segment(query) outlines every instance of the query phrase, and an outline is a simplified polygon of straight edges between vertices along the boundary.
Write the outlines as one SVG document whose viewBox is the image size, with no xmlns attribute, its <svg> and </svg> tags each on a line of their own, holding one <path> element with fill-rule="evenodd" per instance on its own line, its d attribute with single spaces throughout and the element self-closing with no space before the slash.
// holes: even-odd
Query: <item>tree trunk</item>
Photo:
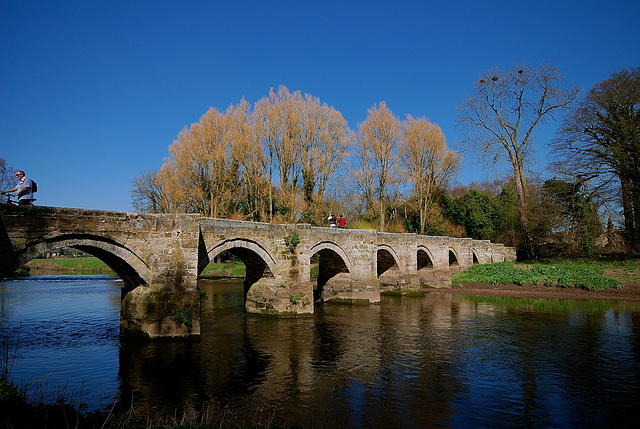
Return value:
<svg viewBox="0 0 640 429">
<path fill-rule="evenodd" d="M 635 250 L 636 244 L 636 233 L 634 225 L 634 211 L 631 187 L 631 184 L 629 180 L 621 175 L 620 177 L 621 185 L 622 201 L 624 220 L 624 240 L 627 251 L 631 251 Z"/>
<path fill-rule="evenodd" d="M 524 243 L 525 255 L 527 259 L 535 259 L 535 252 L 532 239 L 529 228 L 526 207 L 526 192 L 525 179 L 523 173 L 516 162 L 513 166 L 514 170 L 514 180 L 519 203 L 518 207 Z"/>
<path fill-rule="evenodd" d="M 427 201 L 425 198 L 424 200 L 420 202 L 420 208 L 419 212 L 420 218 L 420 234 L 423 235 L 425 230 L 426 218 L 426 205 Z"/>
</svg>

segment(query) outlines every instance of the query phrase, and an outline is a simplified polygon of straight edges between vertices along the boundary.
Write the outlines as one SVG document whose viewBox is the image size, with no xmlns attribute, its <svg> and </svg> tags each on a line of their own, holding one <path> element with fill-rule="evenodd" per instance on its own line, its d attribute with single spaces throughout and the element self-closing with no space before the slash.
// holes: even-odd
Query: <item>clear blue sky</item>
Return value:
<svg viewBox="0 0 640 429">
<path fill-rule="evenodd" d="M 131 180 L 145 170 L 160 168 L 171 144 L 182 128 L 198 121 L 210 106 L 223 110 L 244 98 L 252 104 L 280 85 L 312 95 L 340 111 L 354 131 L 375 102 L 384 101 L 398 118 L 424 116 L 441 126 L 450 146 L 455 148 L 459 137 L 455 108 L 470 91 L 470 85 L 482 71 L 496 65 L 508 68 L 518 61 L 537 65 L 542 59 L 558 66 L 568 82 L 587 89 L 619 70 L 640 65 L 640 0 L 525 1 L 288 1 L 56 1 L 0 0 L 0 155 L 12 167 L 22 169 L 39 183 L 38 205 L 130 211 Z M 458 180 L 463 184 L 496 176 L 467 159 Z M 553 136 L 554 126 L 540 134 L 540 145 Z M 545 165 L 544 146 L 540 146 L 541 165 Z"/>
</svg>

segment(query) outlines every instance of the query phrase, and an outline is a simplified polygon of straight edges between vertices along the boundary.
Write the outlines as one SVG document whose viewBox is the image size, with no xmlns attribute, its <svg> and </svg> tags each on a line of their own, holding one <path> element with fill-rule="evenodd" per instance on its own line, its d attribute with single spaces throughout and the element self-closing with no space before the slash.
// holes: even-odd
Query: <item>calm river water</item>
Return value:
<svg viewBox="0 0 640 429">
<path fill-rule="evenodd" d="M 200 342 L 122 342 L 118 335 L 121 281 L 104 277 L 84 277 L 41 277 L 0 281 L 0 326 L 3 344 L 10 347 L 11 380 L 28 387 L 33 395 L 54 398 L 59 391 L 92 409 L 106 408 L 119 397 L 151 415 L 213 403 L 229 422 L 256 423 L 270 421 L 283 426 L 401 428 L 438 427 L 632 427 L 640 407 L 640 306 L 615 302 L 485 298 L 430 293 L 419 297 L 384 297 L 378 306 L 319 305 L 313 318 L 275 319 L 244 315 L 241 281 L 200 281 L 200 287 L 208 295 L 202 306 L 202 333 Z"/>
</svg>

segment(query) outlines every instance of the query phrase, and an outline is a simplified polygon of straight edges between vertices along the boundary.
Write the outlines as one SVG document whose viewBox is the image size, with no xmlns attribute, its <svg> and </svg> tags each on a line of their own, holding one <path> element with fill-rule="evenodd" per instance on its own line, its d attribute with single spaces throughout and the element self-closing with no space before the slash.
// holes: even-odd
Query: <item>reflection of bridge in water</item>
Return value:
<svg viewBox="0 0 640 429">
<path fill-rule="evenodd" d="M 300 224 L 280 225 L 208 218 L 186 214 L 151 214 L 43 207 L 0 206 L 0 277 L 6 277 L 31 259 L 61 247 L 77 248 L 101 259 L 123 279 L 125 285 L 122 292 L 121 329 L 123 333 L 140 332 L 152 337 L 200 335 L 200 295 L 197 281 L 198 275 L 214 257 L 225 251 L 237 256 L 247 267 L 244 285 L 246 312 L 282 316 L 312 314 L 315 300 L 374 303 L 380 301 L 380 291 L 397 290 L 418 290 L 422 285 L 439 286 L 450 280 L 450 273 L 480 263 L 515 260 L 515 249 L 488 241 L 378 232 L 374 230 L 333 229 Z M 312 278 L 311 268 L 317 264 L 318 278 Z M 286 245 L 294 235 L 298 245 Z"/>
</svg>

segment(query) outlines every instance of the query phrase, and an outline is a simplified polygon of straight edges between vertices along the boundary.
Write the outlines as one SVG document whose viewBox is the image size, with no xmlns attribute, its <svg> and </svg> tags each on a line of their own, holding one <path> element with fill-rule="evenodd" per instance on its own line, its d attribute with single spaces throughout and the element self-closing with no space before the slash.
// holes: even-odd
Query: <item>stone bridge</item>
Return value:
<svg viewBox="0 0 640 429">
<path fill-rule="evenodd" d="M 114 270 L 123 281 L 121 316 L 121 333 L 141 333 L 150 337 L 179 337 L 198 336 L 200 332 L 200 293 L 198 289 L 198 276 L 210 261 L 225 251 L 238 257 L 247 266 L 244 284 L 246 312 L 277 316 L 312 315 L 316 301 L 333 301 L 351 303 L 379 303 L 381 292 L 418 290 L 425 285 L 436 287 L 450 284 L 450 274 L 480 262 L 515 261 L 515 249 L 488 241 L 404 234 L 382 233 L 372 230 L 335 229 L 299 224 L 281 225 L 209 218 L 187 214 L 150 214 L 47 207 L 24 207 L 0 205 L 0 279 L 9 276 L 20 266 L 32 259 L 62 247 L 75 248 L 96 256 Z"/>
</svg>

